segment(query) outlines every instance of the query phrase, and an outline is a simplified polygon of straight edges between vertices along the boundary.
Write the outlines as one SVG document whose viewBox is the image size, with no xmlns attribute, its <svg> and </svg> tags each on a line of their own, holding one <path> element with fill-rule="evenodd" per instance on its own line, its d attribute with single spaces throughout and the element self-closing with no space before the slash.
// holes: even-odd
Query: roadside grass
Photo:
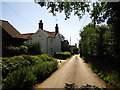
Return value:
<svg viewBox="0 0 120 90">
<path fill-rule="evenodd" d="M 110 64 L 108 65 L 109 64 L 102 62 L 104 63 L 98 62 L 101 61 L 97 59 L 99 58 L 87 57 L 83 57 L 84 60 L 90 65 L 93 70 L 93 72 L 94 72 L 102 79 L 108 84 L 108 88 L 112 86 L 115 88 L 116 88 L 120 89 L 120 72 L 116 69 L 114 68 L 117 67 L 111 64 L 110 66 Z"/>
</svg>

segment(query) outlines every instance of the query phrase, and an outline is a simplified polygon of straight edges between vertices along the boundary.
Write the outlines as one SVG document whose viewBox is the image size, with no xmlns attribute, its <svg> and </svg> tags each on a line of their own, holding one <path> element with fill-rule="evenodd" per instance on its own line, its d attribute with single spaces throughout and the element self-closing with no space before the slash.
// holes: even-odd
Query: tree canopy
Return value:
<svg viewBox="0 0 120 90">
<path fill-rule="evenodd" d="M 113 41 L 115 41 L 114 45 L 115 51 L 118 57 L 120 57 L 119 53 L 120 49 L 120 38 L 119 40 L 120 36 L 119 34 L 120 34 L 119 30 L 120 26 L 120 2 L 102 2 L 98 1 L 100 2 L 41 2 L 37 3 L 42 7 L 45 6 L 49 11 L 51 13 L 55 16 L 58 12 L 59 13 L 63 12 L 64 13 L 66 17 L 65 18 L 66 20 L 70 18 L 71 13 L 74 13 L 74 15 L 77 15 L 80 20 L 84 14 L 85 15 L 86 11 L 87 12 L 89 13 L 94 24 L 93 26 L 95 29 L 96 24 L 101 24 L 99 23 L 104 22 L 106 21 L 108 25 L 113 25 L 111 26 L 115 29 L 112 29 L 113 35 L 115 36 L 115 40 Z M 90 36 L 89 39 L 92 37 L 97 37 L 97 34 L 94 34 L 90 35 L 87 33 L 85 34 Z M 98 33 L 102 35 L 104 32 L 103 28 L 102 31 L 97 30 Z M 89 29 L 92 30 L 88 33 L 95 32 L 97 32 L 90 27 Z M 100 35 L 101 39 L 100 39 L 101 41 L 103 37 L 101 36 Z M 82 35 L 81 36 L 82 38 Z M 90 45 L 91 47 L 91 44 Z"/>
<path fill-rule="evenodd" d="M 66 16 L 65 18 L 66 20 L 69 19 L 72 12 L 75 14 L 73 15 L 77 15 L 80 20 L 84 14 L 85 15 L 86 12 L 88 12 L 91 16 L 92 19 L 95 24 L 98 23 L 98 24 L 105 21 L 106 19 L 109 24 L 113 24 L 115 20 L 116 21 L 117 19 L 117 22 L 120 21 L 119 18 L 120 20 L 119 15 L 120 17 L 120 10 L 117 8 L 120 8 L 120 2 L 38 2 L 38 3 L 41 7 L 46 6 L 46 7 L 49 11 L 51 13 L 55 16 L 58 13 L 64 12 L 65 16 Z"/>
</svg>

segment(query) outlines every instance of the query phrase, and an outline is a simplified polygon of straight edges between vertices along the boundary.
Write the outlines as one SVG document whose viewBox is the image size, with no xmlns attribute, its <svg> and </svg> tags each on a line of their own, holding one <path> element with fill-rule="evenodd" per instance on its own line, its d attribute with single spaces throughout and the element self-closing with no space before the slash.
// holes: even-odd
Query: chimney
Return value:
<svg viewBox="0 0 120 90">
<path fill-rule="evenodd" d="M 43 25 L 42 20 L 40 20 L 39 25 L 39 29 L 43 30 Z"/>
<path fill-rule="evenodd" d="M 57 25 L 56 23 L 55 32 L 55 37 L 56 35 L 59 31 L 58 23 Z"/>
</svg>

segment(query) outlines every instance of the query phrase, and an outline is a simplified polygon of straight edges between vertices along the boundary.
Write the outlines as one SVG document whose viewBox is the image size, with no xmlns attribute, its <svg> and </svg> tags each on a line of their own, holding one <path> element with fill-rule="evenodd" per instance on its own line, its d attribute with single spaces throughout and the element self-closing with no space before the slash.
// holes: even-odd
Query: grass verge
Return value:
<svg viewBox="0 0 120 90">
<path fill-rule="evenodd" d="M 120 89 L 120 72 L 116 69 L 114 69 L 112 68 L 117 66 L 107 65 L 106 66 L 107 63 L 102 62 L 102 63 L 98 61 L 101 61 L 97 59 L 99 58 L 89 57 L 83 57 L 83 58 L 91 67 L 96 74 L 102 79 L 106 82 L 108 83 L 108 88 L 114 88 L 112 87 Z"/>
</svg>

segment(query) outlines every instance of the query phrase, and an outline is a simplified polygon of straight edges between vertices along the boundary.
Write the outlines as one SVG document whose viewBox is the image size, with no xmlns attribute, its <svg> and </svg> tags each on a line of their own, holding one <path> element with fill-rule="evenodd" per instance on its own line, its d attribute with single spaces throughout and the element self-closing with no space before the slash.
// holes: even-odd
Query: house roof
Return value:
<svg viewBox="0 0 120 90">
<path fill-rule="evenodd" d="M 3 29 L 4 28 L 5 31 L 10 35 L 15 38 L 20 38 L 24 39 L 24 37 L 20 34 L 21 33 L 17 31 L 9 22 L 4 20 L 0 20 L 0 24 L 1 22 L 0 27 L 1 25 Z"/>
<path fill-rule="evenodd" d="M 43 31 L 49 36 L 53 38 L 54 38 L 55 34 L 55 32 L 50 32 L 45 30 L 41 30 Z"/>
<path fill-rule="evenodd" d="M 31 36 L 35 33 L 25 33 L 27 34 L 22 34 L 22 36 L 26 39 L 32 39 Z"/>
</svg>

